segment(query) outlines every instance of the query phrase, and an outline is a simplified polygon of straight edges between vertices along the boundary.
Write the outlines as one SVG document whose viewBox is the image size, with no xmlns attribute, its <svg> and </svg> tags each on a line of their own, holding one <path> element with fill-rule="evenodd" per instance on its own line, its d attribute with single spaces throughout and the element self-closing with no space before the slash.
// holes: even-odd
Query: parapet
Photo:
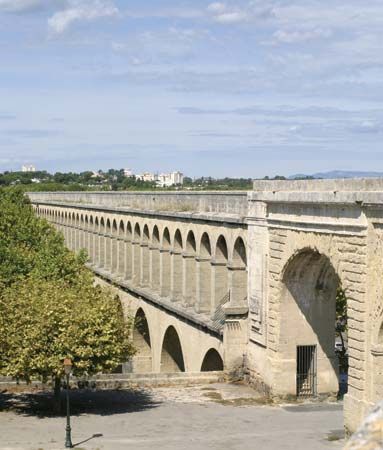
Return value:
<svg viewBox="0 0 383 450">
<path fill-rule="evenodd" d="M 255 180 L 253 187 L 254 191 L 270 192 L 278 192 L 282 191 L 289 192 L 323 192 L 325 191 L 332 192 L 336 191 L 341 192 L 353 192 L 357 191 L 376 192 L 383 192 L 383 178 L 368 178 L 354 179 L 347 178 L 343 179 L 325 179 L 303 180 Z"/>
</svg>

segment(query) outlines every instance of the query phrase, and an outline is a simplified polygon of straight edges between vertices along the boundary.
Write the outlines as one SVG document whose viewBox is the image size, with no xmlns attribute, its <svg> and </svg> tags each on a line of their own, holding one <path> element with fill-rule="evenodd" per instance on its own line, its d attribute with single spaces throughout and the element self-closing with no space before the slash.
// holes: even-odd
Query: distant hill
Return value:
<svg viewBox="0 0 383 450">
<path fill-rule="evenodd" d="M 290 176 L 289 179 L 304 178 L 310 177 L 315 178 L 329 179 L 350 178 L 376 178 L 383 177 L 383 172 L 356 171 L 352 171 L 334 170 L 335 171 L 323 172 L 315 173 L 310 175 L 304 174 L 298 174 Z"/>
</svg>

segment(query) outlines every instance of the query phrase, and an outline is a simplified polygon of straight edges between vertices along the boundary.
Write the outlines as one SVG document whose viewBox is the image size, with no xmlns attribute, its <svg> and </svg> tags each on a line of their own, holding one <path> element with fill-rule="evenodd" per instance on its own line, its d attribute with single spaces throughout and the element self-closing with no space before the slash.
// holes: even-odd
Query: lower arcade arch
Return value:
<svg viewBox="0 0 383 450">
<path fill-rule="evenodd" d="M 223 365 L 223 361 L 220 355 L 216 349 L 212 348 L 206 353 L 201 366 L 201 372 L 219 371 L 223 371 L 224 367 Z"/>
<path fill-rule="evenodd" d="M 142 308 L 137 311 L 134 322 L 133 335 L 133 346 L 136 348 L 137 352 L 133 359 L 133 372 L 138 373 L 148 373 L 152 372 L 152 349 L 150 333 L 147 318 Z"/>
<path fill-rule="evenodd" d="M 169 326 L 165 334 L 163 341 L 161 355 L 161 365 L 160 372 L 166 373 L 185 372 L 185 367 L 183 353 L 180 340 L 178 334 L 176 330 L 173 326 Z"/>
</svg>

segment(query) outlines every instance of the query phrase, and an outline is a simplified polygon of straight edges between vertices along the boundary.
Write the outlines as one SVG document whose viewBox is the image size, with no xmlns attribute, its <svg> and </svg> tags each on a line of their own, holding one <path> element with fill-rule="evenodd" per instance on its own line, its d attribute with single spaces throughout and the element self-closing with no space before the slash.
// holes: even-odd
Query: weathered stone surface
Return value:
<svg viewBox="0 0 383 450">
<path fill-rule="evenodd" d="M 344 450 L 379 450 L 383 449 L 383 402 L 380 402 L 369 414 L 358 431 L 354 434 L 346 445 Z"/>
</svg>

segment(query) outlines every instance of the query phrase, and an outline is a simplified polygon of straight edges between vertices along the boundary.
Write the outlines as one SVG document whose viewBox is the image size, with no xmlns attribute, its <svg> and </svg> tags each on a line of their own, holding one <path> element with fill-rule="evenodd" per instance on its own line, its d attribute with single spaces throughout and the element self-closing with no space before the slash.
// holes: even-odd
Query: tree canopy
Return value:
<svg viewBox="0 0 383 450">
<path fill-rule="evenodd" d="M 0 217 L 0 373 L 29 381 L 35 377 L 60 379 L 62 372 L 63 358 L 71 357 L 76 375 L 111 371 L 135 353 L 129 338 L 130 322 L 124 319 L 120 302 L 111 291 L 94 284 L 93 274 L 85 267 L 86 253 L 76 255 L 65 247 L 63 236 L 44 220 L 36 217 L 28 200 L 20 190 L 0 190 L 0 206 L 2 213 Z"/>
</svg>

